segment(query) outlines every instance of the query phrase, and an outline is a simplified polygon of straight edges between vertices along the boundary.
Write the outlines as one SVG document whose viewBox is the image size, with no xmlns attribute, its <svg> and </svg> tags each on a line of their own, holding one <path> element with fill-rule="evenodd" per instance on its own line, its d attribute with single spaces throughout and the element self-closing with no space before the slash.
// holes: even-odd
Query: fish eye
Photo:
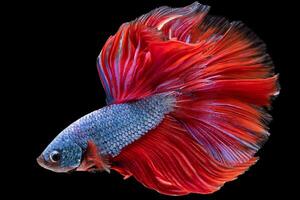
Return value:
<svg viewBox="0 0 300 200">
<path fill-rule="evenodd" d="M 50 155 L 50 160 L 53 162 L 58 162 L 59 161 L 61 157 L 59 152 L 55 150 L 51 152 Z"/>
</svg>

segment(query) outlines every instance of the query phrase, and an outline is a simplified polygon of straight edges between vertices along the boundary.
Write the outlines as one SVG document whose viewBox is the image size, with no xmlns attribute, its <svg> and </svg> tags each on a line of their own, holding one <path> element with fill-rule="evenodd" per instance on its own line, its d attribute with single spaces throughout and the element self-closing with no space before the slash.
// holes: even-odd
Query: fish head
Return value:
<svg viewBox="0 0 300 200">
<path fill-rule="evenodd" d="M 37 159 L 38 164 L 42 167 L 49 170 L 56 172 L 67 172 L 75 170 L 80 164 L 82 155 L 82 148 L 71 139 L 67 137 L 64 135 L 58 135 L 46 148 L 42 153 Z"/>
</svg>

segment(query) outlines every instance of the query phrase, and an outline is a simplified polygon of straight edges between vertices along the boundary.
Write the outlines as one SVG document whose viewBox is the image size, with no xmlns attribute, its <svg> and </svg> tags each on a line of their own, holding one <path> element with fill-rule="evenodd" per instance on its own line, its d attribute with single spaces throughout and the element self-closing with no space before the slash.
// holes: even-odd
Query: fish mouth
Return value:
<svg viewBox="0 0 300 200">
<path fill-rule="evenodd" d="M 43 155 L 41 155 L 36 159 L 38 164 L 42 167 L 48 170 L 49 170 L 60 173 L 67 172 L 75 171 L 77 167 L 73 168 L 75 167 L 63 167 L 59 166 L 59 163 L 54 163 L 46 161 L 46 160 Z"/>
</svg>

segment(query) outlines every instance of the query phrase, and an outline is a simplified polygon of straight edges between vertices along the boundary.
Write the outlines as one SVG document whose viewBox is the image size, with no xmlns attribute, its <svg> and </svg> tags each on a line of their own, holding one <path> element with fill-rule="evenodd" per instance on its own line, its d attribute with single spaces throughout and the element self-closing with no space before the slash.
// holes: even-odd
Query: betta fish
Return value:
<svg viewBox="0 0 300 200">
<path fill-rule="evenodd" d="M 269 134 L 267 125 L 271 118 L 268 112 L 272 100 L 279 92 L 278 75 L 274 73 L 272 61 L 266 50 L 264 42 L 240 21 L 229 22 L 226 18 L 207 15 L 210 7 L 196 2 L 188 6 L 179 8 L 160 7 L 130 22 L 122 24 L 116 34 L 109 37 L 103 47 L 97 60 L 97 68 L 106 96 L 107 106 L 89 113 L 68 126 L 51 142 L 37 159 L 39 165 L 55 172 L 86 171 L 106 171 L 115 170 L 126 178 L 133 177 L 146 187 L 167 195 L 185 195 L 191 193 L 209 194 L 219 190 L 226 182 L 234 180 L 258 161 L 257 152 L 268 138 Z"/>
</svg>

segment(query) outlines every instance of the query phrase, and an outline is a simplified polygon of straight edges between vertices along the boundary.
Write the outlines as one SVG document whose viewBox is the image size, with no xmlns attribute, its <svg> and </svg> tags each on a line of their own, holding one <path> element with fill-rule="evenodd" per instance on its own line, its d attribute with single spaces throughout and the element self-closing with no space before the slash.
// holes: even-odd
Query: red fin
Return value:
<svg viewBox="0 0 300 200">
<path fill-rule="evenodd" d="M 255 157 L 242 164 L 237 165 L 233 167 L 226 166 L 208 156 L 207 152 L 196 142 L 188 134 L 173 118 L 167 116 L 161 124 L 154 130 L 150 132 L 139 140 L 128 146 L 116 157 L 112 161 L 112 168 L 126 176 L 132 175 L 139 181 L 147 187 L 155 190 L 161 193 L 171 195 L 182 195 L 190 193 L 199 193 L 204 194 L 211 193 L 219 189 L 225 182 L 233 180 L 239 175 L 243 173 L 256 161 Z"/>
<path fill-rule="evenodd" d="M 106 157 L 101 156 L 99 152 L 100 152 L 94 142 L 88 140 L 86 152 L 84 154 L 83 159 L 80 165 L 76 170 L 79 171 L 104 171 L 110 172 L 110 168 L 109 159 Z"/>
<path fill-rule="evenodd" d="M 187 90 L 201 87 L 205 84 L 214 84 L 214 81 L 222 81 L 215 83 L 223 85 L 214 88 L 224 88 L 226 83 L 230 88 L 234 88 L 237 83 L 241 83 L 245 85 L 236 88 L 244 88 L 244 91 L 250 90 L 245 98 L 250 99 L 248 95 L 258 99 L 253 103 L 266 104 L 265 96 L 272 95 L 266 92 L 275 92 L 273 81 L 263 79 L 272 76 L 272 63 L 270 57 L 265 51 L 265 45 L 253 32 L 240 22 L 228 22 L 225 18 L 208 16 L 208 7 L 197 3 L 183 8 L 173 9 L 166 7 L 159 8 L 145 15 L 130 23 L 123 24 L 115 35 L 109 38 L 104 46 L 98 59 L 98 69 L 102 84 L 106 92 L 108 103 L 120 103 L 139 99 L 159 93 L 174 90 Z M 256 94 L 258 85 L 262 86 L 267 83 L 265 90 L 261 90 Z M 258 79 L 257 81 L 248 79 Z"/>
<path fill-rule="evenodd" d="M 240 101 L 231 98 L 210 100 L 204 99 L 196 101 L 189 100 L 182 98 L 177 105 L 179 107 L 172 115 L 185 127 L 188 132 L 213 158 L 226 165 L 230 166 L 246 162 L 251 159 L 268 137 L 269 133 L 265 124 L 270 120 L 270 116 L 265 113 L 264 111 Z"/>
<path fill-rule="evenodd" d="M 149 46 L 155 43 L 160 46 L 160 42 L 168 44 L 167 37 L 177 38 L 180 41 L 186 41 L 194 31 L 193 30 L 197 27 L 208 11 L 208 6 L 202 5 L 197 2 L 183 8 L 179 8 L 175 9 L 167 7 L 162 7 L 142 16 L 136 20 L 130 23 L 124 23 L 115 35 L 109 38 L 105 44 L 98 58 L 98 70 L 101 81 L 106 93 L 108 103 L 119 103 L 143 98 L 154 94 L 157 87 L 169 81 L 173 81 L 175 70 L 171 77 L 167 78 L 166 74 L 173 70 L 172 68 L 163 69 L 160 65 L 156 65 L 158 60 L 152 56 L 160 52 L 152 52 Z M 183 44 L 178 43 L 173 47 L 181 49 Z M 157 74 L 158 78 L 152 80 L 153 74 Z M 170 30 L 173 30 L 171 34 Z"/>
<path fill-rule="evenodd" d="M 174 110 L 166 120 L 155 129 L 124 149 L 118 157 L 114 158 L 115 164 L 113 168 L 127 177 L 132 175 L 145 185 L 165 194 L 208 193 L 215 191 L 227 181 L 231 180 L 246 170 L 257 159 L 253 157 L 268 136 L 266 123 L 271 119 L 265 110 L 270 104 L 270 98 L 279 93 L 278 82 L 278 76 L 274 75 L 272 62 L 263 42 L 249 29 L 242 22 L 230 22 L 220 17 L 214 17 L 207 15 L 208 7 L 195 3 L 190 6 L 176 9 L 165 7 L 159 8 L 145 15 L 130 23 L 123 24 L 117 33 L 107 41 L 99 57 L 98 68 L 101 80 L 106 92 L 108 103 L 121 103 L 144 98 L 155 94 L 174 91 L 178 93 L 177 100 Z"/>
<path fill-rule="evenodd" d="M 208 12 L 210 7 L 205 5 L 202 5 L 197 2 L 192 4 L 185 7 L 179 8 L 170 8 L 165 6 L 158 8 L 154 10 L 149 13 L 142 16 L 137 20 L 138 23 L 146 25 L 146 26 L 160 30 L 168 39 L 175 39 L 181 41 L 188 42 L 192 42 L 193 40 L 192 36 L 197 29 L 198 31 L 198 25 L 201 23 Z"/>
</svg>

